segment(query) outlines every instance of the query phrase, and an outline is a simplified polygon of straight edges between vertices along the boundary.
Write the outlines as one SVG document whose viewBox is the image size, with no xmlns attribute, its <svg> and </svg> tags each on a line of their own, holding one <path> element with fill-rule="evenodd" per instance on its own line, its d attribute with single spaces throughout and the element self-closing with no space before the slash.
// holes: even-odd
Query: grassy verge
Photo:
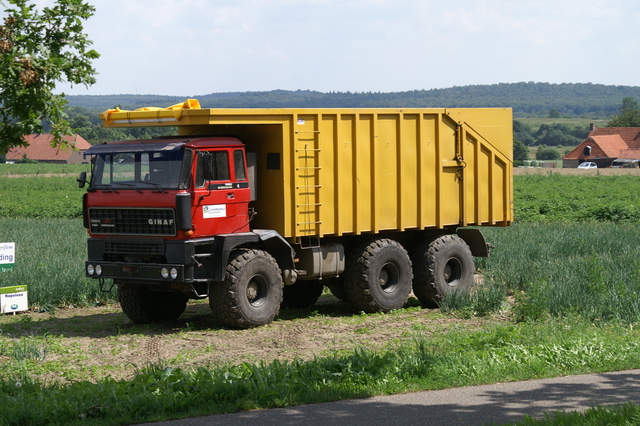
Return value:
<svg viewBox="0 0 640 426">
<path fill-rule="evenodd" d="M 116 381 L 108 378 L 96 383 L 81 381 L 66 385 L 38 382 L 28 374 L 27 361 L 16 362 L 10 375 L 5 368 L 0 384 L 0 416 L 6 424 L 129 424 L 133 418 L 140 422 L 243 410 L 278 407 L 384 394 L 575 374 L 628 369 L 637 366 L 640 359 L 640 332 L 631 327 L 618 326 L 594 327 L 580 319 L 565 319 L 533 323 L 511 324 L 495 323 L 473 333 L 463 328 L 427 338 L 416 329 L 408 338 L 382 351 L 359 348 L 346 353 L 304 361 L 278 361 L 186 369 L 161 363 L 143 367 L 132 381 Z M 7 348 L 6 356 L 14 356 Z"/>
<path fill-rule="evenodd" d="M 546 425 L 550 426 L 563 425 L 590 426 L 613 425 L 634 425 L 640 423 L 640 406 L 632 403 L 628 403 L 620 406 L 595 407 L 590 409 L 583 413 L 579 412 L 562 412 L 546 415 L 545 419 L 536 420 L 528 417 L 516 424 L 526 426 L 541 426 Z"/>
</svg>

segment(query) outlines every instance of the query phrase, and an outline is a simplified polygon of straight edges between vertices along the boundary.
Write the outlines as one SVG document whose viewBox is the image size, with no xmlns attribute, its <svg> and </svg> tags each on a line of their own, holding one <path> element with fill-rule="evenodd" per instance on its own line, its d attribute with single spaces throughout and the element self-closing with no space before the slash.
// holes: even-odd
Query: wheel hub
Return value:
<svg viewBox="0 0 640 426">
<path fill-rule="evenodd" d="M 450 258 L 446 263 L 443 270 L 444 281 L 451 287 L 455 287 L 457 286 L 462 275 L 462 265 L 459 259 L 455 258 Z"/>
<path fill-rule="evenodd" d="M 385 263 L 379 273 L 378 282 L 383 291 L 387 293 L 390 293 L 394 291 L 399 279 L 399 273 L 398 269 L 396 265 L 392 263 Z"/>
</svg>

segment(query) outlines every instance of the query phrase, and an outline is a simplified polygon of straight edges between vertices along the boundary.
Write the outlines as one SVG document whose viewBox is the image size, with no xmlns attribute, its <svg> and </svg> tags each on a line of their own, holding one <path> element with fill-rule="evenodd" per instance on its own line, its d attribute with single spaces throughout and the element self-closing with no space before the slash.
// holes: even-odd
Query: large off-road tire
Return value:
<svg viewBox="0 0 640 426">
<path fill-rule="evenodd" d="M 412 274 L 411 261 L 407 252 L 398 242 L 388 239 L 380 239 L 350 251 L 347 261 L 344 277 L 344 289 L 348 300 L 359 310 L 370 313 L 377 312 L 387 312 L 394 309 L 402 308 L 406 303 L 411 290 Z"/>
<path fill-rule="evenodd" d="M 283 302 L 281 306 L 284 308 L 303 309 L 311 307 L 318 299 L 322 293 L 324 288 L 323 282 L 319 280 L 299 280 L 292 285 L 284 286 L 283 293 Z"/>
<path fill-rule="evenodd" d="M 279 311 L 283 296 L 283 282 L 280 270 L 274 258 L 265 251 L 253 249 L 241 249 L 233 252 L 226 268 L 226 276 L 224 282 L 212 284 L 210 294 L 210 306 L 214 316 L 220 323 L 227 327 L 243 329 L 264 325 L 272 322 Z"/>
<path fill-rule="evenodd" d="M 461 238 L 455 235 L 444 235 L 430 241 L 426 241 L 418 247 L 413 257 L 414 272 L 413 291 L 423 306 L 434 308 L 452 292 L 459 291 L 468 292 L 473 287 L 475 267 L 470 248 Z"/>
<path fill-rule="evenodd" d="M 141 286 L 128 285 L 118 284 L 118 298 L 123 312 L 134 322 L 140 324 L 146 324 L 177 319 L 185 310 L 188 299 L 188 297 L 182 294 L 173 292 L 164 292 L 150 291 L 147 287 Z"/>
</svg>

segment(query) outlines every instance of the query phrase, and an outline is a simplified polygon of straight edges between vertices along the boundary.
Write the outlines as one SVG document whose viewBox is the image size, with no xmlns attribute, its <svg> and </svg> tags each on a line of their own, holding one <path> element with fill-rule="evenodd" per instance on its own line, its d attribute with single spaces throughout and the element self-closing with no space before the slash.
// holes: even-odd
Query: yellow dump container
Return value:
<svg viewBox="0 0 640 426">
<path fill-rule="evenodd" d="M 142 111 L 109 111 L 102 114 L 105 127 L 177 126 L 179 134 L 184 136 L 207 135 L 237 136 L 257 158 L 257 198 L 254 205 L 257 214 L 253 222 L 256 228 L 274 229 L 286 238 L 298 242 L 305 237 L 319 237 L 478 225 L 508 226 L 513 219 L 512 202 L 512 114 L 510 109 L 487 108 L 371 109 L 204 109 L 190 107 L 181 109 Z"/>
</svg>

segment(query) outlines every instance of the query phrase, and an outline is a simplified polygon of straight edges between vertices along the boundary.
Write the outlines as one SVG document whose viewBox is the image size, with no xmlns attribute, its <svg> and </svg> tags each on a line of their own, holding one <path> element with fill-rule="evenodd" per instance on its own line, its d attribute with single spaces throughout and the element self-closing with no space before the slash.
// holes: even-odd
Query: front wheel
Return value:
<svg viewBox="0 0 640 426">
<path fill-rule="evenodd" d="M 402 308 L 406 303 L 411 290 L 412 274 L 411 261 L 408 254 L 401 244 L 393 240 L 387 239 L 379 239 L 352 251 L 347 259 L 347 263 L 344 276 L 344 288 L 347 298 L 356 308 L 365 312 L 387 312 L 394 309 Z"/>
<path fill-rule="evenodd" d="M 283 283 L 281 274 L 276 261 L 270 254 L 264 251 L 255 249 L 241 249 L 233 252 L 226 268 L 226 276 L 223 282 L 213 284 L 210 295 L 210 306 L 214 316 L 220 323 L 228 327 L 244 329 L 264 325 L 272 322 L 279 311 L 283 296 Z"/>
<path fill-rule="evenodd" d="M 422 304 L 426 307 L 435 307 L 452 292 L 469 292 L 472 286 L 475 269 L 473 258 L 469 246 L 459 237 L 455 235 L 445 235 L 426 242 L 419 246 L 413 258 L 414 262 L 414 273 L 413 292 Z"/>
</svg>

